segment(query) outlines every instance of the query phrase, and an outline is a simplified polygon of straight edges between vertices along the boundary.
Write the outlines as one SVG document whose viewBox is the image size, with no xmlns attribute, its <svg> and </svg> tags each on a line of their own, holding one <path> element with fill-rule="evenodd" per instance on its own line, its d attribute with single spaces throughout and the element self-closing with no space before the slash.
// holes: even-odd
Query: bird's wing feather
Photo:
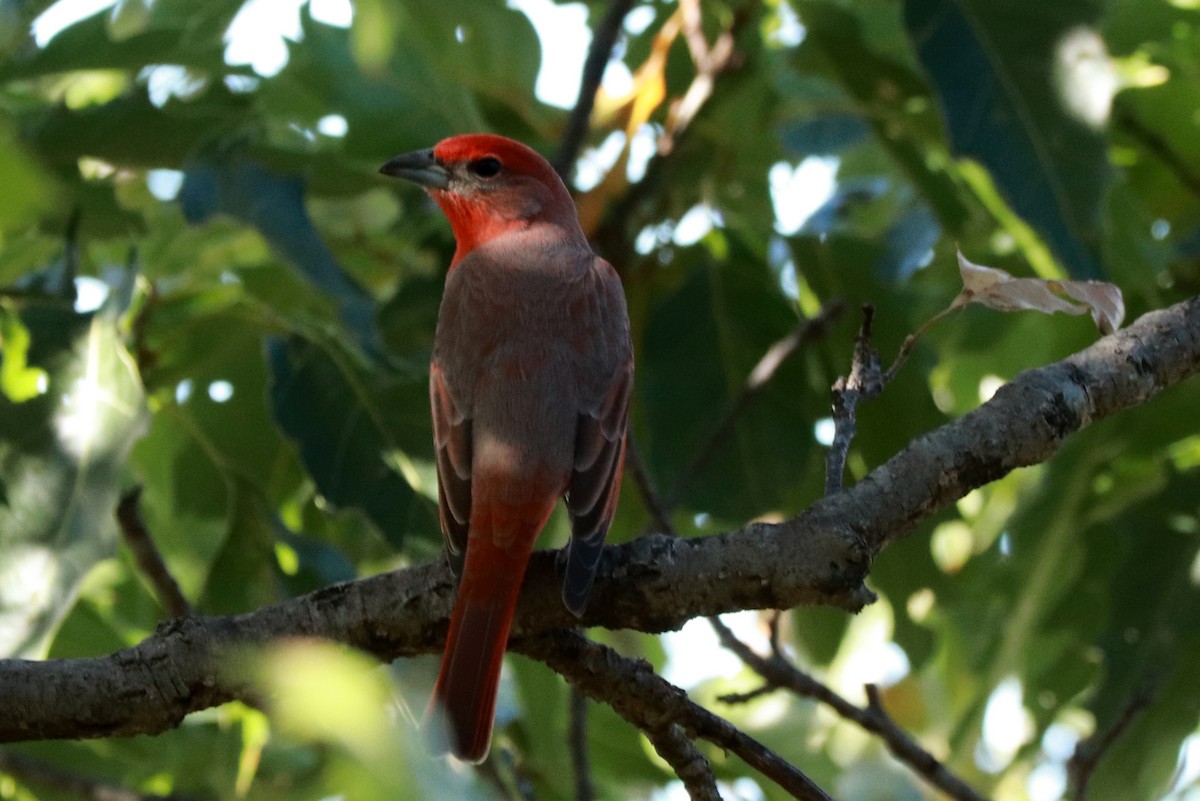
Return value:
<svg viewBox="0 0 1200 801">
<path fill-rule="evenodd" d="M 453 564 L 460 561 L 466 545 L 471 509 L 471 470 L 472 450 L 471 421 L 459 413 L 447 389 L 440 365 L 435 361 L 431 366 L 430 389 L 438 481 L 439 515 L 443 536 Z"/>
<path fill-rule="evenodd" d="M 588 599 L 605 536 L 615 512 L 623 467 L 629 403 L 632 389 L 633 365 L 629 343 L 628 324 L 622 297 L 620 301 L 600 304 L 599 312 L 607 317 L 599 326 L 610 335 L 602 338 L 599 347 L 609 347 L 608 359 L 616 362 L 609 385 L 595 408 L 582 410 L 579 414 L 575 440 L 574 463 L 565 501 L 572 523 L 572 536 L 567 551 L 562 593 L 564 604 L 576 615 L 582 614 Z M 597 260 L 606 292 L 621 293 L 619 279 L 605 261 Z"/>
</svg>

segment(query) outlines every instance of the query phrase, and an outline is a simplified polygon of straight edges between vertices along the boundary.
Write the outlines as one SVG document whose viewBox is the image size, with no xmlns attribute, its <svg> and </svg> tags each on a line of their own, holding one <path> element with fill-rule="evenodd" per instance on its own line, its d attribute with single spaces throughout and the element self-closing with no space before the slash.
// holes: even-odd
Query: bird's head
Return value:
<svg viewBox="0 0 1200 801">
<path fill-rule="evenodd" d="M 514 140 L 491 134 L 467 134 L 444 139 L 433 148 L 398 156 L 380 167 L 383 174 L 406 179 L 425 187 L 450 220 L 458 245 L 455 261 L 478 246 L 497 236 L 540 223 L 558 227 L 571 236 L 583 237 L 573 202 L 567 189 L 550 164 L 534 150 Z"/>
</svg>

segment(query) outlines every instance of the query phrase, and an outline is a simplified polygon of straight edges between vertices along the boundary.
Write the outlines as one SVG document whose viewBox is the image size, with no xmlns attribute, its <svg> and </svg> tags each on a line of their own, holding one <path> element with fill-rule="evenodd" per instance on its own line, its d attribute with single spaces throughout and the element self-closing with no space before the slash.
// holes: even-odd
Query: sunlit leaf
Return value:
<svg viewBox="0 0 1200 801">
<path fill-rule="evenodd" d="M 81 315 L 58 303 L 30 303 L 20 310 L 21 321 L 31 336 L 27 362 L 47 372 L 46 393 L 18 405 L 0 395 L 0 482 L 5 490 L 0 513 L 0 654 L 33 656 L 41 652 L 74 599 L 79 583 L 96 563 L 114 553 L 116 532 L 113 516 L 121 486 L 122 467 L 129 449 L 145 427 L 145 411 L 140 380 L 110 314 Z"/>
</svg>

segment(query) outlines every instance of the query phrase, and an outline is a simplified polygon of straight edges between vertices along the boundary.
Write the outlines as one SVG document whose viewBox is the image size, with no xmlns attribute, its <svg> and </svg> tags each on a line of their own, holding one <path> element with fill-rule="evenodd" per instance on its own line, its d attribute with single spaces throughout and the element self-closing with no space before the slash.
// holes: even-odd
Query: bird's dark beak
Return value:
<svg viewBox="0 0 1200 801">
<path fill-rule="evenodd" d="M 398 156 L 385 163 L 380 169 L 381 174 L 408 180 L 428 188 L 445 189 L 449 187 L 450 172 L 435 156 L 432 148 Z"/>
</svg>

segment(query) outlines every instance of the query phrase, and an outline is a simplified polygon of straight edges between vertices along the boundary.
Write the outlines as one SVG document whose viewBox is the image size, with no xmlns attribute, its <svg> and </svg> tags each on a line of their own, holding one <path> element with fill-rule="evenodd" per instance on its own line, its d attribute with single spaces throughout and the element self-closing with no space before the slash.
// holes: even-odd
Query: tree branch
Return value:
<svg viewBox="0 0 1200 801">
<path fill-rule="evenodd" d="M 678 539 L 656 534 L 604 548 L 591 605 L 581 621 L 562 608 L 553 552 L 538 552 L 531 562 L 513 630 L 515 644 L 550 630 L 582 625 L 656 632 L 674 628 L 694 617 L 745 609 L 823 604 L 856 610 L 873 598 L 863 584 L 871 560 L 890 542 L 973 489 L 1000 478 L 1014 469 L 1048 460 L 1071 434 L 1119 411 L 1144 403 L 1158 392 L 1200 372 L 1200 297 L 1146 315 L 1125 329 L 1057 363 L 1020 374 L 975 411 L 917 439 L 854 486 L 823 499 L 798 516 L 779 524 L 754 523 L 740 530 L 704 538 Z M 238 651 L 284 637 L 315 637 L 346 643 L 385 660 L 439 650 L 455 591 L 449 571 L 439 562 L 337 585 L 243 615 L 231 617 L 193 617 L 164 623 L 154 635 L 133 647 L 102 657 L 43 661 L 3 660 L 0 665 L 0 741 L 157 733 L 177 725 L 187 713 L 251 695 L 249 683 L 236 669 Z M 611 691 L 591 696 L 615 704 Z"/>
<path fill-rule="evenodd" d="M 699 737 L 730 751 L 801 801 L 832 801 L 823 791 L 793 765 L 718 716 L 689 700 L 685 692 L 657 675 L 648 662 L 624 658 L 611 648 L 589 641 L 577 632 L 560 630 L 519 642 L 514 649 L 551 666 L 584 694 L 608 704 L 622 717 L 654 739 L 677 725 L 691 737 Z M 673 749 L 679 746 L 677 738 L 669 734 L 663 741 L 655 741 L 656 749 L 661 745 Z M 694 758 L 690 756 L 680 768 L 696 774 Z M 685 752 L 676 752 L 682 759 Z"/>
<path fill-rule="evenodd" d="M 987 801 L 921 746 L 891 718 L 883 708 L 877 686 L 866 685 L 868 703 L 866 707 L 859 707 L 789 662 L 777 651 L 770 657 L 760 655 L 738 639 L 724 623 L 714 618 L 711 623 L 723 645 L 734 653 L 765 680 L 768 688 L 786 688 L 800 696 L 813 699 L 831 707 L 837 714 L 879 737 L 895 757 L 950 797 L 959 801 Z M 761 689 L 750 695 L 761 694 Z"/>
<path fill-rule="evenodd" d="M 662 731 L 646 733 L 656 752 L 669 764 L 685 787 L 691 801 L 722 801 L 716 785 L 715 777 L 708 761 L 691 740 L 687 737 L 679 726 L 671 726 Z"/>
<path fill-rule="evenodd" d="M 1072 801 L 1086 801 L 1092 776 L 1107 752 L 1133 722 L 1154 701 L 1154 694 L 1147 688 L 1143 688 L 1130 697 L 1117 717 L 1109 727 L 1091 737 L 1077 743 L 1073 754 L 1068 762 L 1068 774 L 1074 787 L 1071 797 Z"/>
<path fill-rule="evenodd" d="M 588 712 L 586 696 L 576 688 L 572 686 L 570 694 L 569 725 L 569 742 L 572 765 L 574 773 L 575 801 L 595 801 L 595 789 L 591 779 L 590 763 L 588 754 L 587 717 Z"/>
<path fill-rule="evenodd" d="M 552 162 L 555 169 L 565 182 L 569 182 L 572 167 L 578 157 L 588 131 L 596 95 L 620 32 L 622 22 L 633 4 L 633 0 L 611 0 L 604 16 L 596 27 L 582 73 L 579 95 L 569 117 L 557 152 Z"/>
<path fill-rule="evenodd" d="M 182 617 L 190 614 L 190 607 L 179 586 L 169 571 L 161 554 L 152 539 L 141 516 L 140 508 L 141 488 L 137 487 L 123 494 L 118 505 L 116 515 L 123 538 L 133 554 L 140 570 L 152 584 L 158 597 L 169 617 Z"/>
</svg>

